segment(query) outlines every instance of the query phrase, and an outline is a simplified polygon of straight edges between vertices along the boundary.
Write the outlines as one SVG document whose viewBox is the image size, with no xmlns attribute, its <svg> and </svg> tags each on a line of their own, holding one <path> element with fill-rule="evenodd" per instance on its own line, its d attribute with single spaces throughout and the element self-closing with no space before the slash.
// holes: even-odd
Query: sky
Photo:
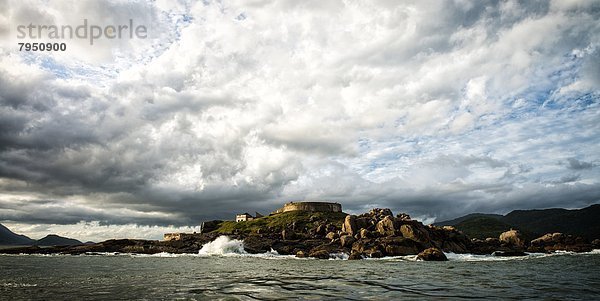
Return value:
<svg viewBox="0 0 600 301">
<path fill-rule="evenodd" d="M 0 0 L 0 222 L 15 231 L 37 239 L 51 232 L 85 241 L 124 237 L 158 239 L 167 231 L 196 231 L 203 220 L 232 219 L 237 212 L 269 213 L 289 201 L 338 201 L 347 213 L 361 213 L 375 207 L 391 208 L 394 213 L 405 212 L 427 224 L 475 212 L 506 213 L 516 209 L 552 208 L 582 208 L 600 201 L 600 1 L 290 1 L 52 1 Z M 134 23 L 148 27 L 147 38 L 98 39 L 92 46 L 88 39 L 18 39 L 16 30 L 19 25 L 81 25 L 84 21 L 101 26 Z M 64 42 L 68 50 L 47 52 L 19 51 L 18 42 Z"/>
</svg>

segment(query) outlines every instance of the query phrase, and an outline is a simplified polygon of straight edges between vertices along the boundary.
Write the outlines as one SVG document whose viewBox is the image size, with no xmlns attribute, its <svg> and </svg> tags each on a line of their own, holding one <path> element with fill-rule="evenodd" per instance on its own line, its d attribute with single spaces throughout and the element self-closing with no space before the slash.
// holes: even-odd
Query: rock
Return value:
<svg viewBox="0 0 600 301">
<path fill-rule="evenodd" d="M 446 231 L 451 232 L 457 231 L 457 229 L 453 226 L 443 226 L 442 229 Z"/>
<path fill-rule="evenodd" d="M 440 246 L 443 251 L 446 252 L 458 253 L 459 254 L 465 253 L 469 253 L 471 249 L 464 244 L 459 242 L 452 241 L 448 240 L 450 241 L 444 241 L 442 245 Z M 468 244 L 471 245 L 473 244 Z"/>
<path fill-rule="evenodd" d="M 465 235 L 462 232 L 458 231 L 452 227 L 438 227 L 430 225 L 426 227 L 419 223 L 412 221 L 406 224 L 419 231 L 419 233 L 413 235 L 409 235 L 408 231 L 405 231 L 404 235 L 411 236 L 415 236 L 414 239 L 418 239 L 423 242 L 429 240 L 430 244 L 424 243 L 425 247 L 436 247 L 444 252 L 463 253 L 470 253 L 474 243 Z M 481 250 L 485 249 L 485 242 L 480 242 Z M 493 250 L 488 253 L 486 249 L 483 254 L 490 254 Z M 418 236 L 422 236 L 420 240 Z"/>
<path fill-rule="evenodd" d="M 376 228 L 377 232 L 382 235 L 385 236 L 391 236 L 395 235 L 398 229 L 397 225 L 393 217 L 391 216 L 385 216 L 384 218 L 377 223 Z"/>
<path fill-rule="evenodd" d="M 303 251 L 298 251 L 295 256 L 299 258 L 303 258 L 307 257 L 306 253 Z"/>
<path fill-rule="evenodd" d="M 358 233 L 358 229 L 359 230 L 356 225 L 356 216 L 354 215 L 348 215 L 346 217 L 342 227 L 342 232 L 349 233 L 347 234 L 353 235 L 356 233 Z"/>
<path fill-rule="evenodd" d="M 342 247 L 351 247 L 355 241 L 355 238 L 352 236 L 350 235 L 340 236 L 340 243 Z"/>
<path fill-rule="evenodd" d="M 583 252 L 588 252 L 592 250 L 592 245 L 586 242 L 585 239 L 571 235 L 567 235 L 562 233 L 549 233 L 531 241 L 528 251 L 533 252 L 552 252 L 560 250 L 562 251 Z"/>
<path fill-rule="evenodd" d="M 250 236 L 249 236 L 244 239 L 244 247 L 245 251 L 252 254 L 263 253 L 270 251 L 272 246 L 274 242 L 274 240 L 266 238 L 262 238 L 258 236 L 254 235 Z"/>
<path fill-rule="evenodd" d="M 333 232 L 329 232 L 326 236 L 327 239 L 333 240 L 339 237 L 339 235 L 337 233 Z"/>
<path fill-rule="evenodd" d="M 406 221 L 410 221 L 411 219 L 409 215 L 405 213 L 399 213 L 396 218 L 399 220 Z"/>
<path fill-rule="evenodd" d="M 396 256 L 415 255 L 424 250 L 423 245 L 413 240 L 401 237 L 386 237 L 379 239 L 379 241 L 386 256 Z"/>
<path fill-rule="evenodd" d="M 355 220 L 356 227 L 357 231 L 353 234 L 357 234 L 361 231 L 359 230 L 364 228 L 366 229 L 372 226 L 372 219 L 368 217 L 360 216 L 358 216 Z"/>
<path fill-rule="evenodd" d="M 419 229 L 414 225 L 409 224 L 405 224 L 400 226 L 400 231 L 403 237 L 419 242 L 426 244 L 429 244 L 430 239 L 428 234 L 426 230 L 424 228 L 423 230 Z"/>
<path fill-rule="evenodd" d="M 381 258 L 383 257 L 383 253 L 381 251 L 377 250 L 374 250 L 366 254 L 370 257 L 373 258 Z"/>
<path fill-rule="evenodd" d="M 444 253 L 440 250 L 436 248 L 428 248 L 417 255 L 417 259 L 427 261 L 446 261 L 448 260 Z"/>
<path fill-rule="evenodd" d="M 520 231 L 511 229 L 511 230 L 504 232 L 500 234 L 499 239 L 502 242 L 514 247 L 520 248 L 524 248 L 525 246 L 525 241 L 522 234 L 521 235 Z"/>
<path fill-rule="evenodd" d="M 592 248 L 596 249 L 600 249 L 600 239 L 595 239 L 591 242 Z"/>
<path fill-rule="evenodd" d="M 372 235 L 368 230 L 363 228 L 363 229 L 360 230 L 359 234 L 360 238 L 370 238 Z"/>
<path fill-rule="evenodd" d="M 297 237 L 296 233 L 292 230 L 283 230 L 281 233 L 282 239 L 285 240 L 292 240 L 297 238 Z"/>
<path fill-rule="evenodd" d="M 364 253 L 365 250 L 370 247 L 371 243 L 372 242 L 368 239 L 363 239 L 356 241 L 352 246 L 352 252 L 363 253 Z"/>
<path fill-rule="evenodd" d="M 208 221 L 202 222 L 201 227 L 200 233 L 208 233 L 217 229 L 223 221 L 219 220 L 210 220 L 212 221 Z"/>
<path fill-rule="evenodd" d="M 370 211 L 368 214 L 369 215 L 376 218 L 378 220 L 380 220 L 387 216 L 393 217 L 393 214 L 391 210 L 387 208 L 375 208 L 371 210 Z"/>
<path fill-rule="evenodd" d="M 318 226 L 317 227 L 315 230 L 315 234 L 319 235 L 323 235 L 327 234 L 327 225 L 323 224 L 322 224 Z"/>
<path fill-rule="evenodd" d="M 349 255 L 348 260 L 362 260 L 363 258 L 362 254 L 355 252 L 353 252 Z"/>
<path fill-rule="evenodd" d="M 491 254 L 494 256 L 501 257 L 507 257 L 522 256 L 526 256 L 528 255 L 524 252 L 515 250 L 513 251 L 495 251 Z"/>
<path fill-rule="evenodd" d="M 318 250 L 310 253 L 309 256 L 310 257 L 321 259 L 329 259 L 329 252 L 328 252 L 325 250 Z"/>
</svg>

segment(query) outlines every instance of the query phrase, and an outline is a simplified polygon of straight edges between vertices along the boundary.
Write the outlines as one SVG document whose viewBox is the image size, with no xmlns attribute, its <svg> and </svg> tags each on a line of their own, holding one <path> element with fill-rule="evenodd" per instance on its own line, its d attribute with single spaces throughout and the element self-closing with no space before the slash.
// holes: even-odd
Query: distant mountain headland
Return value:
<svg viewBox="0 0 600 301">
<path fill-rule="evenodd" d="M 161 241 L 120 239 L 85 245 L 43 248 L 35 247 L 1 250 L 5 253 L 50 253 L 79 254 L 103 252 L 116 252 L 153 254 L 162 252 L 175 253 L 198 253 L 203 246 L 221 236 L 225 236 L 243 241 L 243 249 L 249 253 L 262 253 L 274 250 L 283 255 L 295 255 L 299 257 L 329 258 L 332 253 L 345 253 L 352 259 L 373 258 L 389 256 L 415 255 L 424 260 L 445 260 L 444 252 L 483 254 L 494 254 L 500 256 L 514 256 L 523 255 L 527 252 L 552 252 L 558 250 L 584 252 L 600 247 L 600 240 L 596 237 L 584 237 L 575 235 L 570 232 L 554 232 L 545 234 L 530 240 L 525 232 L 515 229 L 506 228 L 499 234 L 492 231 L 489 237 L 472 237 L 453 226 L 425 225 L 404 213 L 399 213 L 395 217 L 390 209 L 376 208 L 359 215 L 350 215 L 342 212 L 341 204 L 312 202 L 308 203 L 296 202 L 287 204 L 282 208 L 295 208 L 291 210 L 277 210 L 268 216 L 257 216 L 250 219 L 225 221 L 217 220 L 204 223 L 201 233 L 170 233 L 165 235 L 165 240 Z M 490 218 L 486 215 L 475 215 L 470 217 L 454 221 L 457 225 L 473 218 L 481 217 Z M 590 227 L 597 227 L 600 220 L 596 219 L 594 224 L 584 224 Z"/>
<path fill-rule="evenodd" d="M 556 208 L 550 209 L 526 210 L 515 210 L 505 215 L 475 213 L 451 220 L 433 223 L 437 226 L 453 226 L 467 235 L 474 238 L 498 237 L 501 233 L 511 229 L 518 229 L 532 239 L 547 233 L 559 232 L 579 236 L 591 241 L 600 238 L 600 204 L 596 204 L 585 208 L 572 210 Z"/>
<path fill-rule="evenodd" d="M 38 240 L 35 240 L 23 235 L 16 234 L 6 227 L 0 223 L 0 246 L 28 246 L 32 245 L 43 246 L 66 246 L 79 245 L 83 243 L 78 240 L 64 237 L 53 234 L 50 234 L 43 238 Z"/>
</svg>

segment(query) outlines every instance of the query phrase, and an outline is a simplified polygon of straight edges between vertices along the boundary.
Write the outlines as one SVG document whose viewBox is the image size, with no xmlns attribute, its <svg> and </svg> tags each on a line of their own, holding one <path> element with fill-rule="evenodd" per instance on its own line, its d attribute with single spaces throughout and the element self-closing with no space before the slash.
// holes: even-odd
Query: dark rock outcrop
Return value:
<svg viewBox="0 0 600 301">
<path fill-rule="evenodd" d="M 342 227 L 342 232 L 352 235 L 356 234 L 360 230 L 357 228 L 356 221 L 356 216 L 354 215 L 348 215 L 346 217 Z"/>
<path fill-rule="evenodd" d="M 353 236 L 349 235 L 345 235 L 340 237 L 340 241 L 341 247 L 351 247 L 354 242 L 355 242 L 355 238 Z"/>
<path fill-rule="evenodd" d="M 440 250 L 436 248 L 428 248 L 417 255 L 417 259 L 425 261 L 446 261 L 448 260 L 444 253 Z"/>
<path fill-rule="evenodd" d="M 499 236 L 499 240 L 502 242 L 514 247 L 518 248 L 522 248 L 526 247 L 524 238 L 520 231 L 511 229 L 511 230 L 504 232 Z"/>
<path fill-rule="evenodd" d="M 385 236 L 393 236 L 398 234 L 399 230 L 399 225 L 396 221 L 394 217 L 389 215 L 386 215 L 383 219 L 379 220 L 376 225 L 376 230 L 380 235 Z"/>
<path fill-rule="evenodd" d="M 588 252 L 592 250 L 592 244 L 588 243 L 585 239 L 571 235 L 567 235 L 562 233 L 549 233 L 531 241 L 531 243 L 528 249 L 529 252 L 552 252 L 560 250 L 576 252 Z"/>
</svg>

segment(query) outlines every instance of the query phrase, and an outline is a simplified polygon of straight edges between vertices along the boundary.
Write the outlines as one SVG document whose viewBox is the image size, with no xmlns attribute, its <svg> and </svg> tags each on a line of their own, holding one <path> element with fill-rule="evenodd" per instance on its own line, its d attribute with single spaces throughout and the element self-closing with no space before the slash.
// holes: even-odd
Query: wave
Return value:
<svg viewBox="0 0 600 301">
<path fill-rule="evenodd" d="M 220 236 L 213 241 L 206 244 L 199 250 L 198 254 L 203 255 L 219 255 L 242 254 L 248 254 L 244 249 L 243 242 L 242 240 L 232 239 L 226 236 Z"/>
<path fill-rule="evenodd" d="M 199 250 L 198 255 L 203 257 L 208 256 L 225 256 L 248 257 L 253 257 L 269 259 L 277 259 L 296 258 L 292 255 L 281 255 L 276 251 L 271 248 L 271 250 L 265 253 L 253 254 L 246 252 L 244 248 L 243 241 L 236 239 L 232 239 L 227 236 L 220 236 L 213 241 L 206 244 Z"/>
</svg>

